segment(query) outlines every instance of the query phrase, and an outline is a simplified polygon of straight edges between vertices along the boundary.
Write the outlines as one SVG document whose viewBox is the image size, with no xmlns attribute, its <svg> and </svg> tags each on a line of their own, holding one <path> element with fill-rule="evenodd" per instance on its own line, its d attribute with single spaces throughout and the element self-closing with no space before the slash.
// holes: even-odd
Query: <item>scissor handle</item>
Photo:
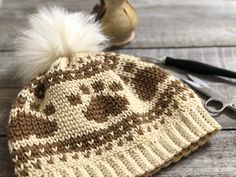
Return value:
<svg viewBox="0 0 236 177">
<path fill-rule="evenodd" d="M 221 101 L 221 100 L 214 98 L 210 97 L 205 103 L 204 105 L 205 109 L 209 112 L 214 116 L 216 116 L 224 110 L 228 105 Z M 215 110 L 210 109 L 212 108 L 212 106 L 211 108 L 210 103 L 214 103 L 213 102 L 222 105 L 217 109 L 216 107 Z"/>
</svg>

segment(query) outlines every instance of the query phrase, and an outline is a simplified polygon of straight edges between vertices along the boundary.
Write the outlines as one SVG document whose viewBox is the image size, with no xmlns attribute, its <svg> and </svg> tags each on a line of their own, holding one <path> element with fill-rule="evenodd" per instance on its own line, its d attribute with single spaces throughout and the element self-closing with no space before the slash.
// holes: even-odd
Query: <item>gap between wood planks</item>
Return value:
<svg viewBox="0 0 236 177">
<path fill-rule="evenodd" d="M 108 51 L 115 51 L 113 52 L 117 51 L 128 50 L 130 49 L 133 50 L 151 50 L 158 49 L 156 50 L 163 49 L 199 49 L 203 48 L 205 49 L 210 48 L 208 49 L 213 48 L 236 48 L 236 45 L 213 45 L 209 46 L 205 45 L 207 46 L 179 46 L 181 47 L 174 46 L 158 47 L 139 47 L 125 46 L 117 48 L 118 47 L 111 47 L 105 50 Z M 0 52 L 15 52 L 18 50 L 14 49 L 0 49 Z"/>
</svg>

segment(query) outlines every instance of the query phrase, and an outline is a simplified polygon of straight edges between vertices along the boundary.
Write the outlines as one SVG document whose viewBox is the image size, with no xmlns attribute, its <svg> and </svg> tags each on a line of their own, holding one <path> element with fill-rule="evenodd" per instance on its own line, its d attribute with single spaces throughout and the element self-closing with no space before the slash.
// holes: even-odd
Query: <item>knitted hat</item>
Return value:
<svg viewBox="0 0 236 177">
<path fill-rule="evenodd" d="M 69 13 L 62 9 L 56 8 L 48 10 L 41 10 L 38 14 L 31 17 L 31 29 L 25 32 L 24 37 L 20 39 L 25 63 L 21 68 L 21 72 L 33 78 L 29 81 L 18 95 L 10 113 L 9 128 L 9 147 L 15 167 L 15 171 L 18 176 L 46 177 L 107 176 L 123 177 L 128 176 L 147 176 L 157 172 L 162 168 L 179 160 L 202 145 L 215 133 L 220 129 L 220 125 L 205 111 L 199 99 L 193 91 L 188 88 L 180 81 L 156 65 L 143 61 L 139 58 L 122 54 L 98 52 L 106 38 L 101 34 L 99 25 L 93 22 L 93 18 L 79 13 Z"/>
</svg>

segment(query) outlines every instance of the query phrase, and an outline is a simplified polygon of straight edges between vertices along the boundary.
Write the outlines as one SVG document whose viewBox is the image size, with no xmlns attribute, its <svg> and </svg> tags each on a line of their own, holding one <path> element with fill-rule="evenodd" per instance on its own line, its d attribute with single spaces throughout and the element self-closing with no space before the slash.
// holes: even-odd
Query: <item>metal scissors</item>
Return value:
<svg viewBox="0 0 236 177">
<path fill-rule="evenodd" d="M 198 78 L 192 75 L 189 74 L 187 75 L 188 79 L 181 79 L 191 87 L 195 89 L 206 96 L 210 97 L 207 100 L 204 105 L 205 108 L 211 115 L 216 116 L 220 114 L 225 108 L 228 108 L 236 112 L 236 100 L 233 101 L 233 99 L 228 98 L 211 88 L 205 82 Z M 213 110 L 211 104 L 212 104 L 216 103 L 221 106 L 220 107 Z"/>
</svg>

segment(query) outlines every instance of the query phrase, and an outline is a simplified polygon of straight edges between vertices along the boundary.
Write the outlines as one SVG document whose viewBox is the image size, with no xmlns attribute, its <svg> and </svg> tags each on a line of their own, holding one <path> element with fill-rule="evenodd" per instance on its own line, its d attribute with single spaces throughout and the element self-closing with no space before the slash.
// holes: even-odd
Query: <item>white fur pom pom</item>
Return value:
<svg viewBox="0 0 236 177">
<path fill-rule="evenodd" d="M 70 13 L 62 8 L 55 7 L 49 9 L 45 8 L 40 10 L 37 14 L 32 15 L 29 20 L 30 24 L 30 29 L 24 32 L 22 37 L 19 38 L 18 43 L 19 52 L 18 53 L 20 57 L 20 64 L 19 69 L 17 75 L 20 75 L 23 79 L 25 81 L 30 79 L 38 74 L 47 70 L 55 60 L 61 57 L 69 57 L 74 54 L 80 52 L 96 52 L 104 49 L 107 39 L 101 32 L 100 24 L 95 22 L 94 16 L 90 15 L 86 15 L 82 13 Z"/>
</svg>

